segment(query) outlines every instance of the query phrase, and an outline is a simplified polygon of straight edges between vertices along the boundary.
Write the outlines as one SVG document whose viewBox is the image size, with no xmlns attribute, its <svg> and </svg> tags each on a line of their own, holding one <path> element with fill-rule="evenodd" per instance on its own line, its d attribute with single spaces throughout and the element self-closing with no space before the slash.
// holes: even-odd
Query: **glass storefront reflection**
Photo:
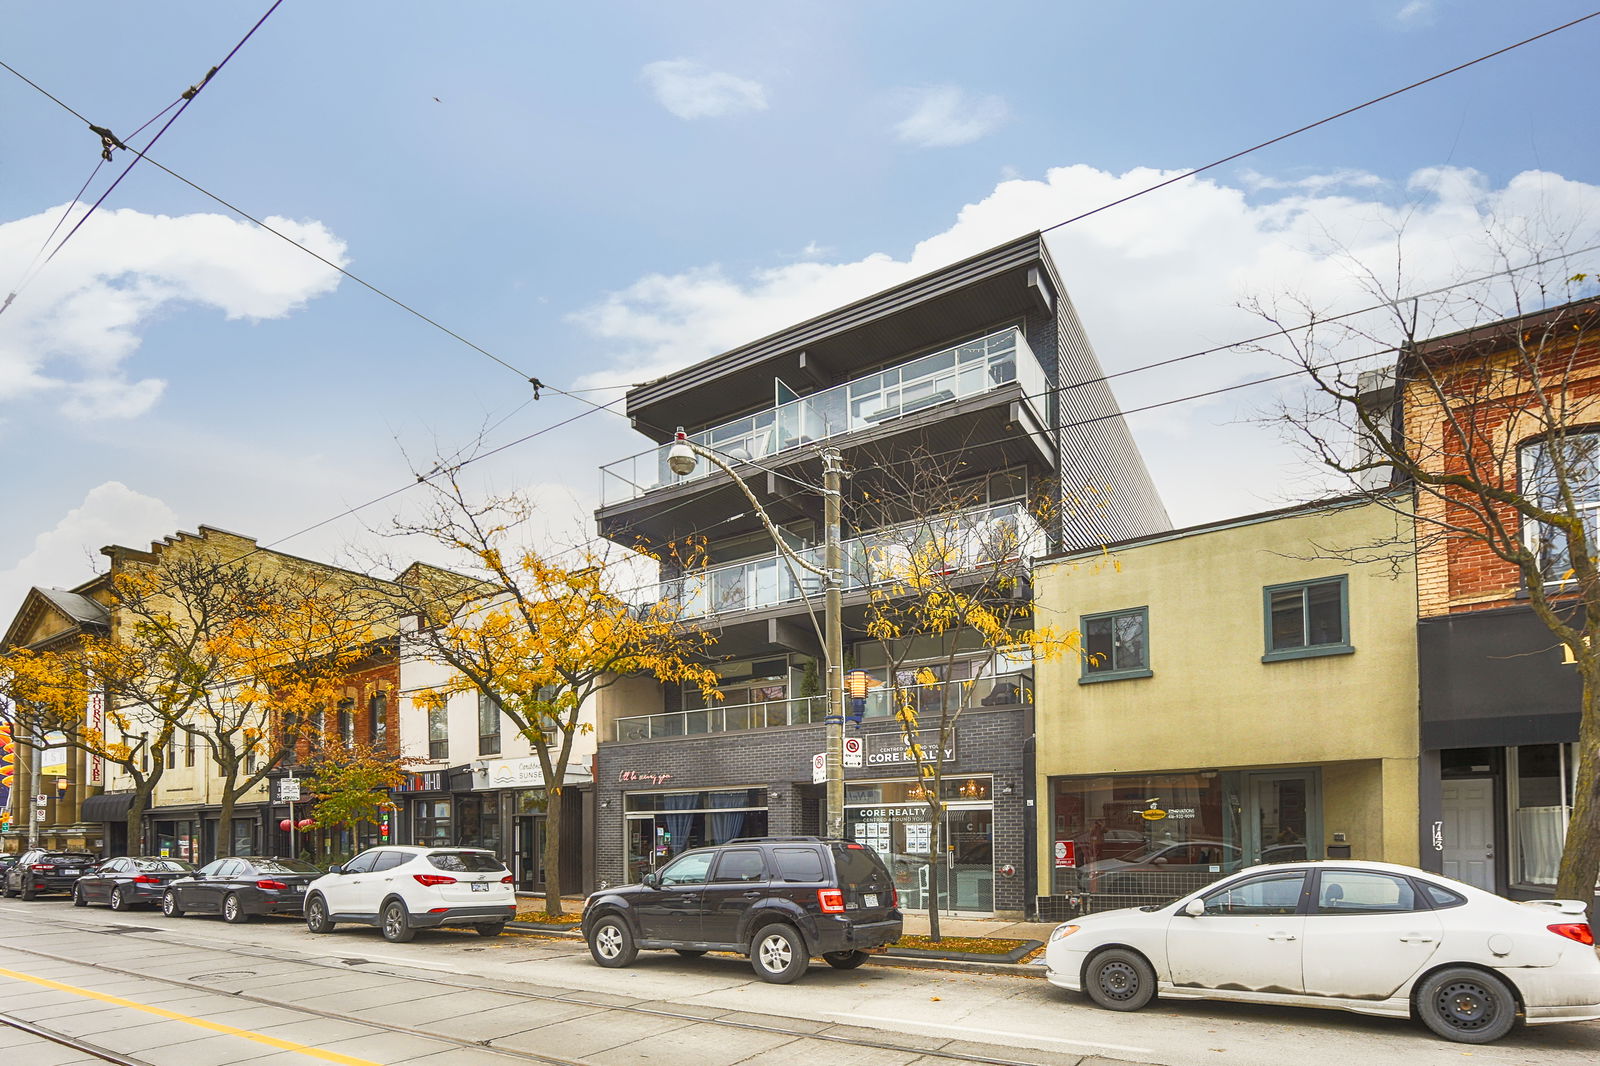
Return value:
<svg viewBox="0 0 1600 1066">
<path fill-rule="evenodd" d="M 933 882 L 931 867 L 937 854 L 938 842 L 932 815 L 916 780 L 849 784 L 846 796 L 846 836 L 875 850 L 893 875 L 903 909 L 928 910 Z M 988 776 L 962 776 L 943 781 L 945 846 L 947 850 L 939 880 L 939 909 L 988 914 L 994 910 L 993 815 L 989 799 L 992 781 Z"/>
<path fill-rule="evenodd" d="M 631 793 L 626 796 L 626 828 L 627 870 L 629 882 L 637 882 L 642 874 L 659 868 L 676 855 L 689 848 L 720 843 L 736 838 L 766 836 L 768 817 L 765 788 L 659 793 Z"/>
</svg>

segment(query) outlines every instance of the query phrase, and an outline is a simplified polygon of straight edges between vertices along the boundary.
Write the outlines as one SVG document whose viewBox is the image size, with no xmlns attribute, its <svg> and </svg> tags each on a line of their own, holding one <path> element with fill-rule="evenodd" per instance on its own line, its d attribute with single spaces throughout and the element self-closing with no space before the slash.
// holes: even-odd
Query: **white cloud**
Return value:
<svg viewBox="0 0 1600 1066">
<path fill-rule="evenodd" d="M 1321 193 L 1340 188 L 1361 189 L 1374 189 L 1382 187 L 1385 183 L 1380 176 L 1361 170 L 1345 168 L 1321 174 L 1311 174 L 1296 178 L 1269 176 L 1253 170 L 1246 170 L 1241 175 L 1241 180 L 1251 191 L 1293 190 L 1314 193 Z"/>
<path fill-rule="evenodd" d="M 1433 24 L 1436 12 L 1434 0 L 1408 0 L 1395 14 L 1394 18 L 1398 23 L 1408 26 L 1424 26 Z"/>
<path fill-rule="evenodd" d="M 763 110 L 768 107 L 764 87 L 758 82 L 708 68 L 692 60 L 676 59 L 652 62 L 642 68 L 641 77 L 649 86 L 662 106 L 674 115 L 685 120 L 732 115 Z"/>
<path fill-rule="evenodd" d="M 172 533 L 180 525 L 174 512 L 161 500 L 138 493 L 119 482 L 108 481 L 90 490 L 80 505 L 67 513 L 53 528 L 36 536 L 32 548 L 10 568 L 0 572 L 0 609 L 15 613 L 30 586 L 69 588 L 88 580 L 104 568 L 105 562 L 97 550 L 112 543 L 142 548 L 147 541 Z M 9 625 L 11 616 L 8 612 L 4 624 Z"/>
<path fill-rule="evenodd" d="M 956 147 L 976 141 L 999 127 L 1009 116 L 1007 105 L 1000 96 L 970 96 L 959 87 L 944 85 L 906 91 L 901 95 L 909 112 L 894 128 L 900 140 L 921 147 Z"/>
<path fill-rule="evenodd" d="M 48 399 L 73 419 L 133 418 L 151 409 L 166 385 L 157 378 L 130 378 L 126 366 L 141 345 L 140 331 L 162 313 L 187 303 L 220 310 L 229 319 L 261 320 L 283 317 L 338 286 L 339 274 L 255 226 L 213 214 L 164 216 L 123 209 L 98 211 L 66 247 L 27 284 L 0 318 L 0 405 Z M 61 214 L 60 207 L 0 225 L 0 275 L 9 283 L 20 277 Z M 345 246 L 320 223 L 272 217 L 268 223 L 332 261 L 345 263 Z"/>
<path fill-rule="evenodd" d="M 1439 167 L 1417 171 L 1402 182 L 1267 181 L 1284 194 L 1261 198 L 1212 180 L 1185 181 L 1050 233 L 1048 241 L 1065 285 L 1107 370 L 1113 372 L 1263 333 L 1264 322 L 1238 305 L 1253 296 L 1306 293 L 1320 309 L 1345 310 L 1374 302 L 1350 268 L 1352 260 L 1403 278 L 1404 291 L 1424 290 L 1533 258 L 1531 249 L 1550 245 L 1540 234 L 1570 234 L 1569 248 L 1599 243 L 1600 188 L 1544 172 L 1525 172 L 1498 188 L 1470 169 Z M 642 381 L 668 372 L 1166 179 L 1175 172 L 1140 168 L 1116 175 L 1083 165 L 1051 169 L 1042 180 L 1003 181 L 985 198 L 962 208 L 950 228 L 919 243 L 903 258 L 877 253 L 848 262 L 796 261 L 735 277 L 715 264 L 670 275 L 649 275 L 580 313 L 576 320 L 615 351 L 616 369 L 591 375 L 586 385 Z M 1129 417 L 1175 520 L 1183 524 L 1263 509 L 1295 495 L 1300 458 L 1254 421 L 1273 398 L 1273 389 L 1253 388 Z M 1232 351 L 1116 379 L 1112 384 L 1126 409 L 1280 373 L 1284 366 L 1267 354 Z M 1594 268 L 1598 255 L 1551 267 L 1552 276 Z M 1448 328 L 1453 307 L 1442 303 L 1438 327 Z"/>
</svg>

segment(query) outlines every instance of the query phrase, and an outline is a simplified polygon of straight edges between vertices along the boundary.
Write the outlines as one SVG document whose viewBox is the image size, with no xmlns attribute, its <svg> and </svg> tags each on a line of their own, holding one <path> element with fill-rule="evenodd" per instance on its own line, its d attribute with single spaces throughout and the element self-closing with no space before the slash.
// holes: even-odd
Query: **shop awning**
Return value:
<svg viewBox="0 0 1600 1066">
<path fill-rule="evenodd" d="M 134 792 L 113 792 L 88 797 L 82 802 L 81 821 L 91 823 L 104 823 L 124 820 L 134 798 Z"/>
</svg>

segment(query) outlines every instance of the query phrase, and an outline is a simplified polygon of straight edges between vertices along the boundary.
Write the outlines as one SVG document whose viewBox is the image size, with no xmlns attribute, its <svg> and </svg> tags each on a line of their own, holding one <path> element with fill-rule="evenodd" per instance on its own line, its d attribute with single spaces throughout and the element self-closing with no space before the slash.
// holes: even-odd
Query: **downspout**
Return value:
<svg viewBox="0 0 1600 1066">
<path fill-rule="evenodd" d="M 1035 799 L 1036 777 L 1036 735 L 1034 727 L 1035 709 L 1030 705 L 1027 715 L 1026 726 L 1028 734 L 1022 745 L 1023 761 L 1022 787 L 1023 805 L 1023 852 L 1022 875 L 1026 893 L 1024 897 L 1024 913 L 1030 920 L 1037 917 L 1037 900 L 1039 895 L 1036 872 L 1037 862 L 1037 829 L 1038 815 Z"/>
</svg>

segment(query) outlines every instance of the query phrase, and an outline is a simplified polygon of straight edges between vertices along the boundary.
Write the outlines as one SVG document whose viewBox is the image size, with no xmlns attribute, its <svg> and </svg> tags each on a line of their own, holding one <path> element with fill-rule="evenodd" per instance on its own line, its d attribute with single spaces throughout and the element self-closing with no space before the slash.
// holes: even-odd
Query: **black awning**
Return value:
<svg viewBox="0 0 1600 1066">
<path fill-rule="evenodd" d="M 81 821 L 91 823 L 105 823 L 124 820 L 134 798 L 134 792 L 115 792 L 91 796 L 84 800 L 81 812 Z"/>
</svg>

